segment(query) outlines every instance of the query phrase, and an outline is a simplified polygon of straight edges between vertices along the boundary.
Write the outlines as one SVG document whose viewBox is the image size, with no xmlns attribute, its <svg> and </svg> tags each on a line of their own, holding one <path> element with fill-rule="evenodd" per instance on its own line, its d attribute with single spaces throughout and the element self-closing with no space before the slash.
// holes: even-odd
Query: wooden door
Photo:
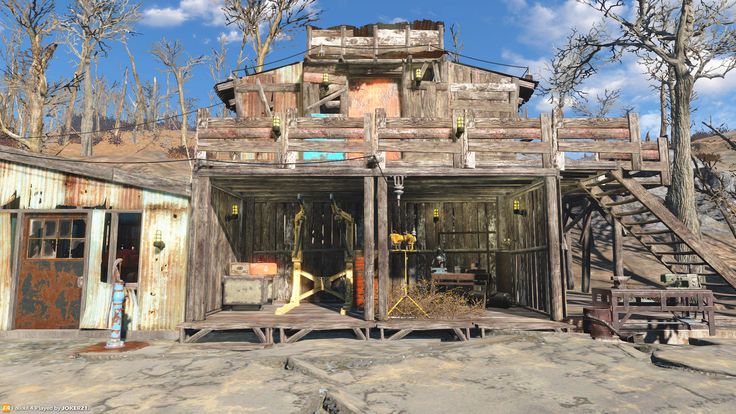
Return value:
<svg viewBox="0 0 736 414">
<path fill-rule="evenodd" d="M 14 329 L 77 329 L 79 326 L 85 255 L 87 226 L 86 215 L 72 214 L 52 214 L 50 215 L 30 215 L 25 218 L 23 244 L 20 249 L 20 266 L 16 293 Z"/>
<path fill-rule="evenodd" d="M 363 117 L 365 113 L 374 113 L 377 108 L 384 108 L 387 117 L 401 117 L 401 109 L 399 93 L 399 80 L 376 78 L 365 79 L 351 79 L 349 91 L 349 109 L 348 113 L 349 117 Z M 386 152 L 386 160 L 397 160 L 401 158 L 401 153 L 397 152 Z M 364 154 L 348 154 L 349 158 L 361 156 Z"/>
</svg>

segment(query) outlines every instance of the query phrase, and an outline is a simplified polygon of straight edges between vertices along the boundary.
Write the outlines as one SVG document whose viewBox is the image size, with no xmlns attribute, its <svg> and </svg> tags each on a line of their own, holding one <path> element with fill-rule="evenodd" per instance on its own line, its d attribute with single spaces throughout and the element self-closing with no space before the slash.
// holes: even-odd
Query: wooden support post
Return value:
<svg viewBox="0 0 736 414">
<path fill-rule="evenodd" d="M 613 224 L 612 228 L 613 238 L 612 242 L 613 246 L 614 276 L 624 276 L 623 249 L 623 236 L 622 227 L 621 223 L 612 216 L 611 215 L 611 220 Z"/>
<path fill-rule="evenodd" d="M 581 291 L 584 293 L 590 293 L 591 261 L 591 255 L 593 243 L 592 215 L 592 211 L 588 211 L 584 219 L 581 240 L 582 261 L 581 268 Z"/>
<path fill-rule="evenodd" d="M 563 237 L 565 242 L 565 261 L 566 265 L 565 268 L 565 272 L 567 287 L 566 285 L 567 290 L 575 290 L 575 284 L 574 275 L 572 270 L 573 266 L 573 258 L 572 249 L 571 238 L 569 233 L 565 233 Z"/>
<path fill-rule="evenodd" d="M 633 112 L 629 112 L 628 117 L 629 129 L 630 137 L 630 141 L 635 147 L 631 154 L 632 160 L 632 171 L 640 171 L 642 167 L 641 139 L 640 132 L 639 119 L 638 114 Z"/>
<path fill-rule="evenodd" d="M 206 311 L 207 281 L 211 242 L 209 238 L 210 196 L 211 187 L 209 177 L 202 177 L 195 174 L 192 180 L 190 225 L 187 288 L 187 298 L 185 316 L 187 321 L 204 320 Z"/>
<path fill-rule="evenodd" d="M 370 321 L 375 320 L 374 305 L 374 266 L 375 256 L 374 233 L 374 202 L 375 196 L 374 181 L 374 177 L 364 177 L 364 219 L 363 228 L 364 242 L 364 319 Z M 379 180 L 384 179 L 379 176 Z"/>
<path fill-rule="evenodd" d="M 545 183 L 547 210 L 547 237 L 550 287 L 549 291 L 550 299 L 550 316 L 552 320 L 562 320 L 564 317 L 564 294 L 562 281 L 561 264 L 560 233 L 561 222 L 559 204 L 558 177 L 545 177 Z"/>
<path fill-rule="evenodd" d="M 383 320 L 387 319 L 388 305 L 388 292 L 390 288 L 389 266 L 388 229 L 388 186 L 385 178 L 381 176 L 377 178 L 378 183 L 377 188 L 377 236 L 379 289 L 378 296 L 378 319 Z"/>
</svg>

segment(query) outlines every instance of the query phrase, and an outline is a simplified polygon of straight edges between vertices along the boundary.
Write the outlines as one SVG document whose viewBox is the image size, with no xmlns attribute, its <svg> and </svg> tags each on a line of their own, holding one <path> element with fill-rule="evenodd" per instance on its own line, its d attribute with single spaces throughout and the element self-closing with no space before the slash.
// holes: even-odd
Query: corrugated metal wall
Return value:
<svg viewBox="0 0 736 414">
<path fill-rule="evenodd" d="M 137 330 L 172 330 L 184 319 L 189 209 L 189 198 L 139 189 L 8 162 L 0 162 L 0 205 L 6 204 L 16 196 L 20 197 L 20 210 L 53 209 L 60 205 L 83 207 L 101 207 L 126 210 L 140 210 L 143 216 L 138 296 Z M 92 221 L 90 227 L 90 253 L 88 257 L 87 288 L 81 328 L 106 328 L 109 309 L 110 286 L 100 282 L 101 253 L 105 211 L 101 209 L 92 212 Z M 3 258 L 10 256 L 10 243 L 3 243 L 0 247 L 0 319 L 0 329 L 8 329 L 10 289 L 10 261 Z M 0 213 L 0 240 L 10 240 L 10 215 Z M 166 246 L 161 252 L 153 247 L 153 239 L 157 229 L 162 232 Z"/>
</svg>

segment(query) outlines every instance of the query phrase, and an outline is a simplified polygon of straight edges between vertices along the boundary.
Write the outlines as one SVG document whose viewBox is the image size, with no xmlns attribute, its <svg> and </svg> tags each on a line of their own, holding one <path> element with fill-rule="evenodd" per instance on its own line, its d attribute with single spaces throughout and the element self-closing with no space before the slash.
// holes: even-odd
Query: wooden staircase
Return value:
<svg viewBox="0 0 736 414">
<path fill-rule="evenodd" d="M 589 179 L 581 180 L 579 184 L 601 208 L 619 223 L 673 273 L 695 273 L 705 276 L 705 286 L 713 291 L 717 303 L 729 309 L 736 309 L 736 271 L 713 252 L 673 214 L 663 205 L 659 198 L 652 194 L 635 178 L 626 178 L 621 170 L 607 172 Z"/>
</svg>

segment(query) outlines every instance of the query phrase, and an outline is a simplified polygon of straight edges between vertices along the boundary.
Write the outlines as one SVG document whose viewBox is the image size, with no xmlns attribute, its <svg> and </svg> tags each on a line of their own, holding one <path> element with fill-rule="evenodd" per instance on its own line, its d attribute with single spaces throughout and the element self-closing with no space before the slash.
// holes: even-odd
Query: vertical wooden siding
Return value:
<svg viewBox="0 0 736 414">
<path fill-rule="evenodd" d="M 80 328 L 85 329 L 107 329 L 112 291 L 112 284 L 101 282 L 102 253 L 104 241 L 105 210 L 94 210 L 91 215 L 91 220 L 88 224 L 89 240 L 88 255 L 86 259 L 87 263 L 87 273 L 86 278 L 84 306 L 83 312 L 80 323 Z"/>
<path fill-rule="evenodd" d="M 13 261 L 12 254 L 12 250 L 13 238 L 11 237 L 12 231 L 11 213 L 0 213 L 0 247 L 0 330 L 8 330 L 12 311 L 11 308 L 12 291 L 12 265 Z"/>
</svg>

